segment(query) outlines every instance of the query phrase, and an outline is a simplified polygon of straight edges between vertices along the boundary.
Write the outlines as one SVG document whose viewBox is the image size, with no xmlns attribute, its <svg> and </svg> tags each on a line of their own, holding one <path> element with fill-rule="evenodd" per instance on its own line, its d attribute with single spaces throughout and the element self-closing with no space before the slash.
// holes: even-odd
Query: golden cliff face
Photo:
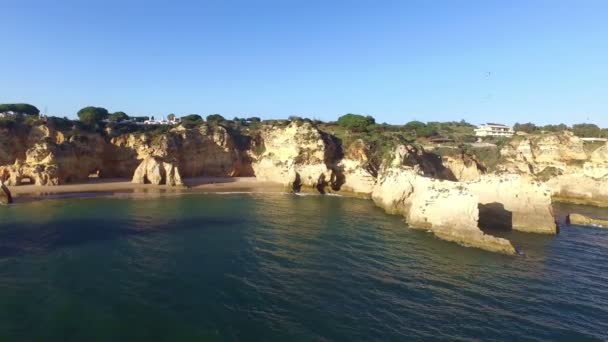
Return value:
<svg viewBox="0 0 608 342">
<path fill-rule="evenodd" d="M 554 197 L 559 200 L 597 205 L 608 205 L 608 144 L 599 146 L 587 143 L 569 132 L 558 134 L 526 137 L 514 140 L 500 151 L 505 160 L 502 167 L 506 171 L 530 174 L 542 181 L 550 188 Z"/>
<path fill-rule="evenodd" d="M 515 254 L 515 249 L 508 240 L 492 236 L 485 233 L 479 228 L 480 213 L 479 206 L 479 196 L 462 183 L 425 177 L 419 174 L 412 166 L 393 166 L 383 168 L 373 189 L 372 198 L 375 203 L 389 213 L 403 216 L 410 227 L 417 229 L 425 229 L 431 231 L 439 238 L 457 243 L 490 251 L 508 254 Z"/>
<path fill-rule="evenodd" d="M 374 202 L 390 213 L 403 215 L 410 226 L 430 230 L 443 239 L 488 250 L 511 254 L 515 251 L 509 241 L 488 235 L 481 229 L 486 226 L 505 225 L 510 229 L 551 234 L 556 231 L 551 210 L 551 194 L 559 186 L 570 184 L 561 177 L 585 177 L 590 183 L 583 188 L 589 190 L 600 182 L 608 151 L 605 147 L 588 155 L 579 139 L 572 136 L 548 137 L 541 141 L 528 138 L 513 142 L 503 149 L 502 173 L 483 174 L 483 166 L 470 156 L 440 157 L 411 145 L 400 145 L 380 167 L 372 162 L 371 147 L 361 139 L 344 146 L 341 141 L 308 123 L 292 123 L 286 126 L 264 126 L 250 136 L 232 134 L 225 127 L 204 125 L 194 128 L 176 127 L 163 134 L 139 133 L 118 134 L 109 129 L 105 134 L 93 133 L 63 132 L 40 126 L 18 134 L 14 132 L 0 137 L 1 179 L 14 186 L 26 181 L 41 185 L 55 185 L 84 180 L 93 174 L 103 178 L 131 178 L 134 183 L 182 185 L 182 177 L 211 176 L 255 176 L 259 179 L 281 183 L 291 190 L 308 189 L 322 193 L 342 191 L 373 197 Z M 538 173 L 549 167 L 561 167 L 561 174 L 544 183 L 538 181 Z M 589 174 L 601 175 L 594 179 Z M 559 182 L 554 188 L 550 182 Z M 600 190 L 594 189 L 593 196 Z"/>
<path fill-rule="evenodd" d="M 316 191 L 322 193 L 343 191 L 365 197 L 369 197 L 376 179 L 374 172 L 369 166 L 370 147 L 361 140 L 356 140 L 345 148 L 337 138 L 319 130 L 309 123 L 299 123 L 293 122 L 285 127 L 264 127 L 260 136 L 262 144 L 260 153 L 254 156 L 253 170 L 257 178 L 266 181 L 274 181 L 282 184 L 288 189 L 298 191 L 302 189 Z"/>
<path fill-rule="evenodd" d="M 338 157 L 338 147 L 332 139 L 308 123 L 297 123 L 293 122 L 286 127 L 264 127 L 261 133 L 261 138 L 263 142 L 263 151 L 257 156 L 253 166 L 253 170 L 257 178 L 262 180 L 278 182 L 297 191 L 303 186 L 315 188 L 322 193 L 338 186 L 335 179 Z"/>
<path fill-rule="evenodd" d="M 100 157 L 103 152 L 105 143 L 100 135 L 87 133 L 68 135 L 45 126 L 34 126 L 27 132 L 13 132 L 10 136 L 12 143 L 19 146 L 12 149 L 4 150 L 7 157 L 4 161 L 4 165 L 0 166 L 0 177 L 9 185 L 20 185 L 26 183 L 40 185 L 57 185 L 87 179 L 90 173 L 102 167 L 102 161 Z"/>
<path fill-rule="evenodd" d="M 122 177 L 131 176 L 141 161 L 148 157 L 160 158 L 178 166 L 183 177 L 211 176 L 252 176 L 249 158 L 245 150 L 239 148 L 232 137 L 224 127 L 210 127 L 205 125 L 197 128 L 187 129 L 180 126 L 163 135 L 153 135 L 142 133 L 134 133 L 115 137 L 110 140 L 109 152 L 105 159 L 115 167 L 108 167 L 106 172 L 113 175 Z"/>
<path fill-rule="evenodd" d="M 151 157 L 176 166 L 184 177 L 209 176 L 252 176 L 250 155 L 235 143 L 234 139 L 225 128 L 203 126 L 192 129 L 178 127 L 165 134 L 134 133 L 118 135 L 109 138 L 98 133 L 84 132 L 61 132 L 45 126 L 35 126 L 26 131 L 12 131 L 4 128 L 0 140 L 0 179 L 5 180 L 8 185 L 34 184 L 39 185 L 57 185 L 86 180 L 92 175 L 107 178 L 130 178 L 144 159 Z"/>
</svg>

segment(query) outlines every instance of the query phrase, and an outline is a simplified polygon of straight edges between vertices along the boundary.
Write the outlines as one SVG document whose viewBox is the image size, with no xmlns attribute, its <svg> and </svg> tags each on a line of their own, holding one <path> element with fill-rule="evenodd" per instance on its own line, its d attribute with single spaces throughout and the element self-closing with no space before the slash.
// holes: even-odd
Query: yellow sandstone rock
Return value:
<svg viewBox="0 0 608 342">
<path fill-rule="evenodd" d="M 569 224 L 587 226 L 592 226 L 597 227 L 608 228 L 608 220 L 596 219 L 585 216 L 580 214 L 573 213 L 568 215 L 567 220 Z"/>
</svg>

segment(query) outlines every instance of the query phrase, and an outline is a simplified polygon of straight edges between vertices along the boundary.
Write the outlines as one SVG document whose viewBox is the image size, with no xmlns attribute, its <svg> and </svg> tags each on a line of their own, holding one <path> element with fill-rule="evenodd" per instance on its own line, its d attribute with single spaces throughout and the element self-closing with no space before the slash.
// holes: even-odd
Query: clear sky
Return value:
<svg viewBox="0 0 608 342">
<path fill-rule="evenodd" d="M 257 116 L 273 118 L 301 115 L 330 121 L 347 112 L 373 115 L 378 122 L 403 123 L 413 120 L 436 121 L 465 119 L 473 123 L 502 122 L 570 123 L 589 121 L 608 127 L 608 0 L 524 0 L 520 1 L 400 0 L 393 1 L 371 0 L 249 0 L 173 1 L 58 0 L 52 1 L 0 0 L 0 75 L 0 102 L 29 102 L 53 115 L 74 117 L 78 109 L 88 105 L 102 106 L 111 111 L 122 110 L 132 115 L 201 114 L 220 113 L 227 117 Z"/>
</svg>

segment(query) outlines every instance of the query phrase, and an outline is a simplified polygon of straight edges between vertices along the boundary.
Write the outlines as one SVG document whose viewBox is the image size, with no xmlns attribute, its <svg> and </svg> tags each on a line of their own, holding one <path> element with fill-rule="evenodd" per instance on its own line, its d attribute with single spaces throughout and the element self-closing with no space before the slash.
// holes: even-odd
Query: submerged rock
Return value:
<svg viewBox="0 0 608 342">
<path fill-rule="evenodd" d="M 0 180 L 0 204 L 4 204 L 5 205 L 10 204 L 13 202 L 10 190 L 8 189 L 4 183 Z"/>
<path fill-rule="evenodd" d="M 157 157 L 146 157 L 140 164 L 135 171 L 132 180 L 133 183 L 142 184 L 166 185 L 173 186 L 181 186 L 183 183 L 177 166 L 171 163 L 165 162 L 161 159 Z"/>
<path fill-rule="evenodd" d="M 597 219 L 591 218 L 580 214 L 574 213 L 570 213 L 567 218 L 567 222 L 570 224 L 588 226 L 600 227 L 604 228 L 608 228 L 608 220 Z"/>
</svg>

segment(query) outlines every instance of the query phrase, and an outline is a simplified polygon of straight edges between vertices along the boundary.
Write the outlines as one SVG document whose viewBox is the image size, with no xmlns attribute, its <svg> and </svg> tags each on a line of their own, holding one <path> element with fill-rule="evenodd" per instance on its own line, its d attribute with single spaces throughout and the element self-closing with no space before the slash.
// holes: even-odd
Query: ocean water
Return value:
<svg viewBox="0 0 608 342">
<path fill-rule="evenodd" d="M 558 237 L 511 232 L 506 234 L 525 254 L 516 257 L 494 254 L 438 240 L 427 232 L 408 229 L 400 217 L 387 215 L 367 200 L 325 196 L 312 196 L 235 194 L 231 195 L 192 195 L 138 199 L 95 198 L 50 200 L 0 207 L 0 340 L 21 341 L 332 341 L 475 340 L 602 340 L 608 338 L 608 230 L 563 226 Z M 557 206 L 560 216 L 572 209 L 606 217 L 608 211 L 583 207 Z"/>
</svg>

